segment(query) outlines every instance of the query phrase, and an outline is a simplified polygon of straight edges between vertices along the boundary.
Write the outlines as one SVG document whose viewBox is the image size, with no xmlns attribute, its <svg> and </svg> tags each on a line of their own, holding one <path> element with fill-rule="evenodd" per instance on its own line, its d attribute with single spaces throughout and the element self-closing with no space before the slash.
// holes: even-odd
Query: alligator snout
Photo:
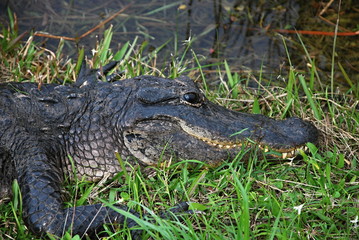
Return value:
<svg viewBox="0 0 359 240">
<path fill-rule="evenodd" d="M 318 138 L 318 131 L 314 125 L 309 122 L 296 117 L 293 117 L 283 120 L 276 121 L 271 119 L 266 125 L 263 129 L 264 133 L 262 134 L 262 138 L 257 139 L 261 144 L 266 145 L 275 150 L 279 152 L 288 152 L 302 147 L 309 142 L 316 143 Z"/>
<path fill-rule="evenodd" d="M 311 123 L 309 122 L 296 117 L 292 117 L 285 120 L 283 120 L 282 131 L 286 133 L 293 141 L 293 143 L 300 145 L 304 144 L 308 142 L 316 143 L 318 138 L 318 131 L 316 127 Z"/>
</svg>

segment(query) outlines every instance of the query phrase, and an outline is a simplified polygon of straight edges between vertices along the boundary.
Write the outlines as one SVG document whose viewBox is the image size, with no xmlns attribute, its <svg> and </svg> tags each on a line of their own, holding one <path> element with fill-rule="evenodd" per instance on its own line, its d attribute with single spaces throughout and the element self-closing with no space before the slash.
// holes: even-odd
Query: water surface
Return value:
<svg viewBox="0 0 359 240">
<path fill-rule="evenodd" d="M 20 31 L 41 31 L 60 36 L 77 37 L 89 30 L 105 19 L 117 12 L 129 4 L 129 8 L 106 25 L 112 24 L 114 29 L 113 48 L 117 48 L 126 42 L 138 37 L 140 43 L 148 41 L 146 51 L 151 51 L 168 41 L 164 50 L 159 53 L 159 60 L 165 59 L 177 49 L 179 57 L 186 47 L 186 41 L 191 40 L 191 46 L 194 52 L 203 57 L 205 63 L 214 63 L 225 59 L 229 62 L 233 72 L 243 73 L 263 71 L 266 77 L 275 79 L 279 74 L 285 75 L 289 65 L 286 46 L 293 66 L 298 70 L 308 71 L 307 57 L 296 33 L 279 33 L 275 30 L 290 29 L 333 32 L 339 11 L 340 20 L 339 24 L 341 32 L 357 31 L 359 27 L 359 3 L 352 1 L 344 1 L 339 10 L 338 1 L 327 6 L 317 1 L 292 0 L 286 1 L 275 0 L 271 1 L 225 0 L 151 1 L 139 0 L 135 1 L 117 0 L 100 1 L 96 0 L 66 0 L 62 1 L 48 0 L 10 0 L 1 5 L 1 20 L 6 22 L 5 6 L 9 6 L 17 15 Z M 329 79 L 332 55 L 334 36 L 313 35 L 299 35 L 306 47 L 311 58 L 315 60 L 322 79 Z M 359 76 L 359 35 L 355 36 L 338 36 L 336 47 L 337 61 L 341 64 L 350 78 L 355 84 Z M 105 28 L 101 28 L 77 42 L 67 42 L 65 52 L 72 57 L 76 57 L 78 46 L 85 46 L 89 54 L 96 41 L 101 37 Z M 337 85 L 346 88 L 350 87 L 336 63 L 335 65 L 335 77 Z M 41 38 L 37 40 L 46 42 L 46 47 L 56 49 L 58 40 L 48 40 Z M 210 66 L 207 70 L 216 69 Z M 192 57 L 189 53 L 188 58 Z"/>
</svg>

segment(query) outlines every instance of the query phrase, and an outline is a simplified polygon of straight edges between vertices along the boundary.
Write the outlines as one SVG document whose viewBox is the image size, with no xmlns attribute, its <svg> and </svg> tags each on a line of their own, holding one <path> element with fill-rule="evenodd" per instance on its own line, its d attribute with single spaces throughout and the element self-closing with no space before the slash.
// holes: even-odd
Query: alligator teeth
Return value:
<svg viewBox="0 0 359 240">
<path fill-rule="evenodd" d="M 226 149 L 228 150 L 234 148 L 240 148 L 244 143 L 246 147 L 246 148 L 250 148 L 253 144 L 257 144 L 249 140 L 245 140 L 241 142 L 236 143 L 217 140 L 213 140 L 205 137 L 199 136 L 191 129 L 187 126 L 184 124 L 182 125 L 181 125 L 183 130 L 189 134 L 193 136 L 211 146 L 214 147 L 222 149 Z M 300 154 L 300 151 L 308 152 L 309 148 L 306 146 L 302 146 L 294 149 L 273 149 L 274 151 L 281 152 L 281 156 L 279 156 L 283 159 L 293 158 Z M 264 153 L 268 153 L 271 149 L 267 146 L 263 144 L 258 144 L 258 148 L 262 149 Z M 274 154 L 275 155 L 278 157 L 278 155 Z"/>
<path fill-rule="evenodd" d="M 210 145 L 214 147 L 217 147 L 223 149 L 229 149 L 234 148 L 239 146 L 240 148 L 241 144 L 237 144 L 227 143 L 223 142 L 225 143 L 221 143 L 219 142 L 213 141 L 206 139 L 198 138 L 201 140 Z"/>
</svg>

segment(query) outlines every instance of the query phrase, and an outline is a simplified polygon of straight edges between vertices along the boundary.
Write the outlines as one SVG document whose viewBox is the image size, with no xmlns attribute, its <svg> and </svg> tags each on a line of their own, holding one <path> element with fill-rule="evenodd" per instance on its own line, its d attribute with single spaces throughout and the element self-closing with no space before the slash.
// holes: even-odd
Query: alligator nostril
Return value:
<svg viewBox="0 0 359 240">
<path fill-rule="evenodd" d="M 309 142 L 316 143 L 318 139 L 318 131 L 316 127 L 310 122 L 296 117 L 292 117 L 285 120 L 284 120 L 283 124 L 284 128 L 281 129 L 285 130 L 288 129 L 288 135 L 290 133 L 294 134 L 292 139 L 301 139 L 304 145 L 304 143 Z"/>
</svg>

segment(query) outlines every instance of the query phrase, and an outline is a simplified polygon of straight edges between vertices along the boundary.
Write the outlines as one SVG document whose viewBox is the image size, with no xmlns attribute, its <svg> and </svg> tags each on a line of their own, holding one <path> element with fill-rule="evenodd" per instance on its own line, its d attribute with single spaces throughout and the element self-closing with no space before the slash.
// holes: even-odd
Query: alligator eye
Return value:
<svg viewBox="0 0 359 240">
<path fill-rule="evenodd" d="M 199 95 L 200 94 L 198 94 L 194 92 L 190 92 L 183 95 L 183 100 L 192 105 L 197 105 L 201 103 L 201 99 Z"/>
</svg>

